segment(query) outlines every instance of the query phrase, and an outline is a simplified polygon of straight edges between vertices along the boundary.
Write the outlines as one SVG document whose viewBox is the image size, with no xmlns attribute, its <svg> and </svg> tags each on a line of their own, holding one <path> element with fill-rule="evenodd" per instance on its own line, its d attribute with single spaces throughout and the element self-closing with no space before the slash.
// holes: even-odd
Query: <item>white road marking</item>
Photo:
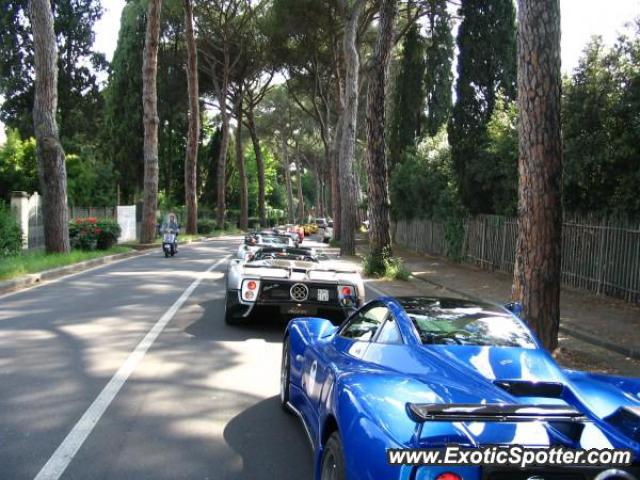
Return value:
<svg viewBox="0 0 640 480">
<path fill-rule="evenodd" d="M 201 272 L 198 276 L 171 307 L 165 312 L 144 337 L 85 412 L 37 475 L 34 480 L 58 480 L 66 469 L 122 387 L 144 357 L 146 353 L 164 329 L 202 281 L 208 273 L 227 260 L 231 255 L 227 255 L 212 265 L 205 271 Z"/>
</svg>

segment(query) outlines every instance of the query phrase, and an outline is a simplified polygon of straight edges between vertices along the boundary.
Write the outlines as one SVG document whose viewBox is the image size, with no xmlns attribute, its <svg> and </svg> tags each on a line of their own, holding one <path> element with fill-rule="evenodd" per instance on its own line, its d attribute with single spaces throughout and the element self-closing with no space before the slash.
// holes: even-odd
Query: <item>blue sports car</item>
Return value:
<svg viewBox="0 0 640 480">
<path fill-rule="evenodd" d="M 395 480 L 594 480 L 640 479 L 640 380 L 561 369 L 524 323 L 507 309 L 486 303 L 458 299 L 417 297 L 396 298 L 382 297 L 363 306 L 338 327 L 321 318 L 298 318 L 289 323 L 284 337 L 281 382 L 281 404 L 300 417 L 314 450 L 314 477 L 321 480 L 366 479 Z M 570 449 L 626 449 L 632 464 L 614 467 L 542 466 L 524 469 L 505 465 L 437 466 L 421 464 L 391 465 L 386 454 L 395 449 L 437 449 L 453 444 L 471 450 L 486 446 L 563 447 Z"/>
</svg>

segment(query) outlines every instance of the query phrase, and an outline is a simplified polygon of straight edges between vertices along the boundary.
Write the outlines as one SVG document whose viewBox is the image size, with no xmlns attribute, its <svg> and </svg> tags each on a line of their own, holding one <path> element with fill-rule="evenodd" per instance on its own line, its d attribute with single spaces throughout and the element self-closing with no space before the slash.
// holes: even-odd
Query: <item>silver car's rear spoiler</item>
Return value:
<svg viewBox="0 0 640 480">
<path fill-rule="evenodd" d="M 571 406 L 555 405 L 494 404 L 421 404 L 407 403 L 407 410 L 410 417 L 419 424 L 429 421 L 465 422 L 522 422 L 535 421 L 558 422 L 580 422 L 588 420 L 583 414 Z"/>
</svg>

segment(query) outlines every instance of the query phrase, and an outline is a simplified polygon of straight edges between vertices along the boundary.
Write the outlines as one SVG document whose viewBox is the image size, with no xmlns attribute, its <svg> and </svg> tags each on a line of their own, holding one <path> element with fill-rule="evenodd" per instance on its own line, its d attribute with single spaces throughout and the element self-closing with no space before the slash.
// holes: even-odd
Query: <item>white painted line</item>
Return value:
<svg viewBox="0 0 640 480">
<path fill-rule="evenodd" d="M 34 480 L 58 480 L 62 475 L 111 403 L 117 395 L 129 377 L 134 371 L 152 345 L 177 312 L 203 280 L 205 276 L 222 263 L 228 260 L 229 254 L 213 264 L 206 271 L 201 272 L 198 276 L 171 307 L 165 312 L 144 337 L 85 412 L 37 475 Z"/>
</svg>

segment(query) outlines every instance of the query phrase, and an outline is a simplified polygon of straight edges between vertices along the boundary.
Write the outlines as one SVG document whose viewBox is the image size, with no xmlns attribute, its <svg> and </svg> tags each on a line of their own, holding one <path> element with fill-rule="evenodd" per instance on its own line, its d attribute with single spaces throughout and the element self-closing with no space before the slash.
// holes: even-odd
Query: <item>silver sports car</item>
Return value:
<svg viewBox="0 0 640 480">
<path fill-rule="evenodd" d="M 239 324 L 259 312 L 263 315 L 271 315 L 288 318 L 300 316 L 319 316 L 340 322 L 356 308 L 362 304 L 365 296 L 363 281 L 359 273 L 330 260 L 320 261 L 318 256 L 311 255 L 308 249 L 264 247 L 255 252 L 253 258 L 248 261 L 235 259 L 230 262 L 226 278 L 226 300 L 225 321 L 229 324 Z"/>
</svg>

